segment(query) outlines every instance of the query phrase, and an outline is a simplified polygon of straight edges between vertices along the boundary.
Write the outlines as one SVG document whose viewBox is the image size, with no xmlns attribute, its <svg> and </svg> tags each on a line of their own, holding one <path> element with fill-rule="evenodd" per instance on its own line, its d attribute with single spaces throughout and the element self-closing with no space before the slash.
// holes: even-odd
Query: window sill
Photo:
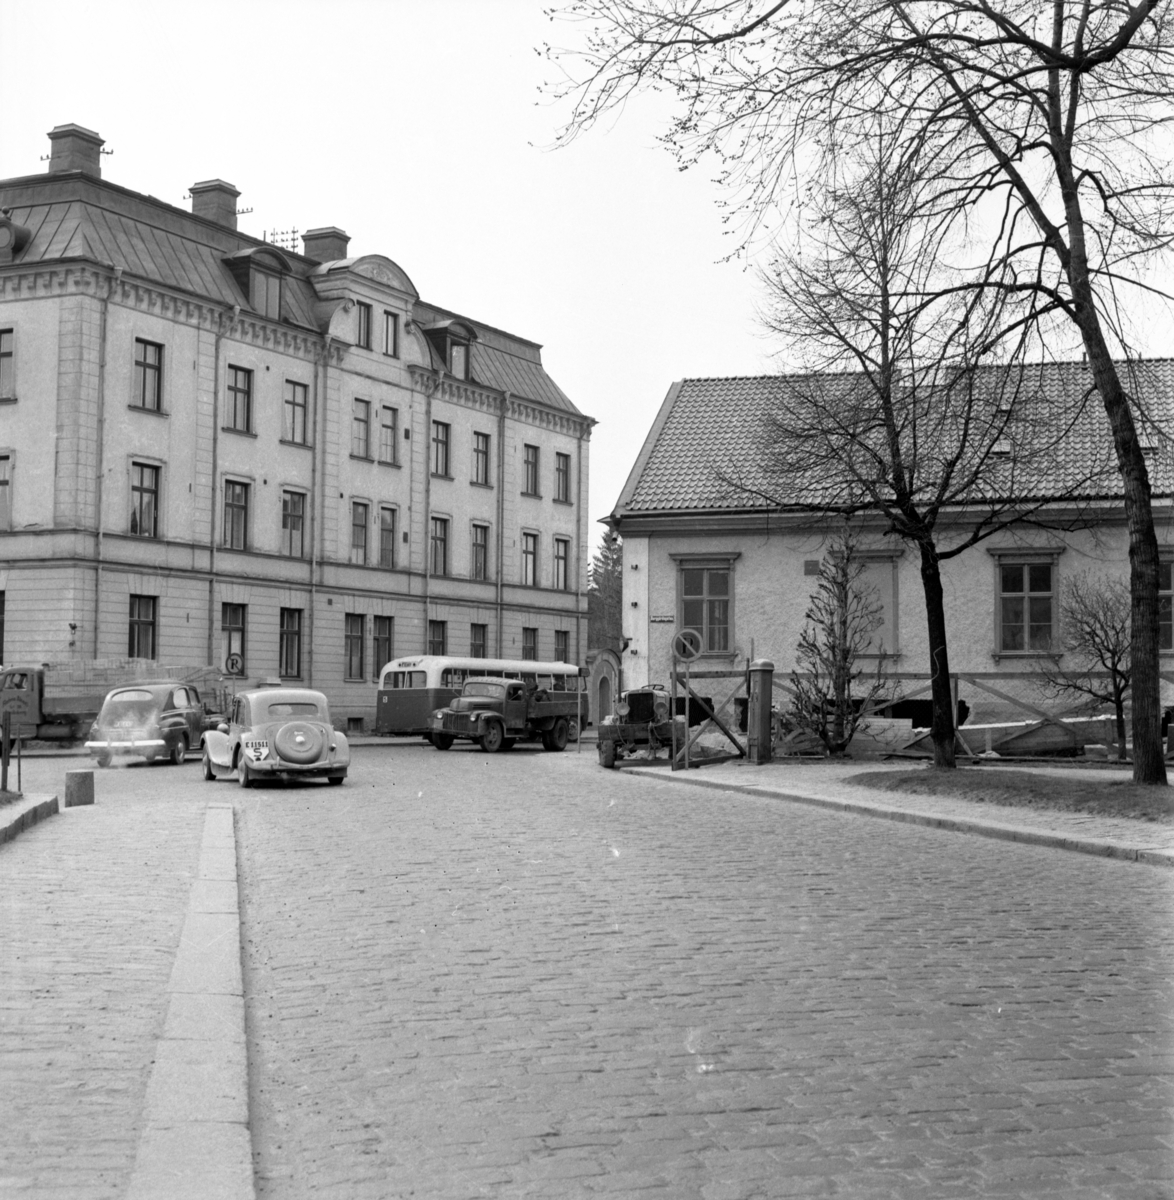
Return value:
<svg viewBox="0 0 1174 1200">
<path fill-rule="evenodd" d="M 1047 659 L 1057 663 L 1062 656 L 1063 651 L 1044 651 L 1040 650 L 1028 651 L 993 651 L 991 657 L 997 662 L 1004 659 L 1015 660 L 1030 660 Z"/>
<path fill-rule="evenodd" d="M 553 503 L 570 507 L 574 507 L 574 502 L 570 500 L 554 498 Z"/>
<path fill-rule="evenodd" d="M 401 469 L 401 465 L 398 461 L 378 459 L 377 462 L 380 466 L 398 469 Z"/>
<path fill-rule="evenodd" d="M 18 398 L 15 396 L 0 396 L 0 404 L 16 404 Z"/>
<path fill-rule="evenodd" d="M 371 457 L 366 455 L 359 455 L 353 453 L 349 454 L 350 460 L 359 461 L 370 463 L 374 463 L 375 460 Z"/>
<path fill-rule="evenodd" d="M 239 436 L 255 439 L 259 436 L 252 431 L 238 429 L 234 427 L 229 427 L 221 426 L 221 432 L 230 433 Z"/>
<path fill-rule="evenodd" d="M 527 498 L 532 498 L 541 499 L 543 494 L 536 492 L 521 491 L 520 495 Z"/>
<path fill-rule="evenodd" d="M 489 490 L 493 490 L 493 484 L 482 482 L 475 480 L 470 480 L 470 486 L 477 487 Z"/>
<path fill-rule="evenodd" d="M 443 474 L 435 472 L 431 472 L 429 476 L 433 479 L 440 479 L 449 481 L 453 481 L 454 477 L 448 474 Z"/>
<path fill-rule="evenodd" d="M 127 406 L 129 411 L 137 412 L 155 417 L 168 417 L 169 413 L 165 410 L 148 408 L 142 405 L 130 404 Z M 16 402 L 14 397 L 12 402 Z M 7 401 L 0 401 L 1 402 L 9 402 Z"/>
<path fill-rule="evenodd" d="M 279 444 L 306 450 L 311 450 L 314 448 L 311 444 L 304 442 L 298 442 L 282 438 L 279 440 Z"/>
</svg>

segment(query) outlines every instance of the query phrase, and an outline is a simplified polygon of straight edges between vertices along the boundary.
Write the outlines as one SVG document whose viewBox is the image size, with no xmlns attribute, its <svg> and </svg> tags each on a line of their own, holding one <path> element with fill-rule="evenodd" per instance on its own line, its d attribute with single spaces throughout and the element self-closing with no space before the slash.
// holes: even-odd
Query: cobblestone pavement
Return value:
<svg viewBox="0 0 1174 1200">
<path fill-rule="evenodd" d="M 737 1200 L 794 1196 L 1155 1198 L 1174 1195 L 1174 883 L 1168 870 L 851 816 L 779 801 L 599 771 L 591 754 L 449 752 L 406 746 L 358 751 L 347 788 L 238 792 L 257 1191 L 264 1198 L 668 1197 Z"/>
<path fill-rule="evenodd" d="M 0 848 L 0 1197 L 35 1197 L 39 1200 L 103 1200 L 122 1196 L 132 1170 L 147 1079 L 166 1008 L 164 989 L 171 970 L 199 854 L 205 796 L 189 788 L 189 799 L 176 794 L 175 779 L 199 770 L 192 765 L 172 774 L 162 768 L 97 773 L 97 805 L 66 810 Z M 85 764 L 50 760 L 24 766 L 25 789 L 63 792 L 63 770 Z"/>
</svg>

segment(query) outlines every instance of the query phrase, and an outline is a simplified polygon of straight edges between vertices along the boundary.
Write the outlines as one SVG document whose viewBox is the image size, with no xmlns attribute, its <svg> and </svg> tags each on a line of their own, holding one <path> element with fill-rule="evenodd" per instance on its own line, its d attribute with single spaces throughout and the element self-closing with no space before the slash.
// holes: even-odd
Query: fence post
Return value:
<svg viewBox="0 0 1174 1200">
<path fill-rule="evenodd" d="M 752 660 L 748 669 L 747 731 L 748 737 L 747 749 L 751 763 L 758 765 L 770 763 L 772 755 L 772 726 L 771 717 L 774 664 L 772 660 Z"/>
<path fill-rule="evenodd" d="M 11 716 L 10 712 L 5 712 L 0 723 L 0 792 L 7 792 L 11 742 Z"/>
</svg>

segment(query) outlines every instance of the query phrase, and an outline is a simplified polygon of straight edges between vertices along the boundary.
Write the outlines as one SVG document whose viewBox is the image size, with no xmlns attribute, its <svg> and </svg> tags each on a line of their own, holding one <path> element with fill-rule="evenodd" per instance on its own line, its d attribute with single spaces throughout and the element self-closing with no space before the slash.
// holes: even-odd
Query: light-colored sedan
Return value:
<svg viewBox="0 0 1174 1200">
<path fill-rule="evenodd" d="M 233 700 L 228 723 L 206 733 L 204 741 L 203 770 L 205 780 L 213 781 L 236 771 L 239 786 L 247 788 L 259 779 L 305 779 L 324 778 L 332 785 L 342 784 L 349 766 L 349 747 L 345 736 L 332 727 L 326 696 L 314 690 L 281 687 L 252 690 L 238 693 Z"/>
</svg>

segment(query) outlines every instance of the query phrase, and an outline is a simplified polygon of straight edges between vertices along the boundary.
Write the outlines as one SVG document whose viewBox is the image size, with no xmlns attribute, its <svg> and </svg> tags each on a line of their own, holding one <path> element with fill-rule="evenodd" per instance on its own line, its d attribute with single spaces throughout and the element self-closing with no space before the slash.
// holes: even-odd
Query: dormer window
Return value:
<svg viewBox="0 0 1174 1200">
<path fill-rule="evenodd" d="M 468 376 L 469 352 L 469 347 L 467 343 L 456 341 L 450 341 L 449 352 L 449 369 L 452 375 L 461 380 L 467 380 Z"/>
<path fill-rule="evenodd" d="M 447 372 L 459 380 L 469 380 L 471 376 L 471 349 L 478 336 L 475 330 L 464 321 L 450 319 L 425 327 L 424 331 L 439 361 Z"/>
<path fill-rule="evenodd" d="M 281 319 L 281 296 L 283 276 L 290 273 L 289 263 L 279 251 L 268 246 L 239 251 L 226 257 L 224 261 L 235 281 L 247 299 L 249 307 L 260 316 L 276 321 Z"/>
</svg>

